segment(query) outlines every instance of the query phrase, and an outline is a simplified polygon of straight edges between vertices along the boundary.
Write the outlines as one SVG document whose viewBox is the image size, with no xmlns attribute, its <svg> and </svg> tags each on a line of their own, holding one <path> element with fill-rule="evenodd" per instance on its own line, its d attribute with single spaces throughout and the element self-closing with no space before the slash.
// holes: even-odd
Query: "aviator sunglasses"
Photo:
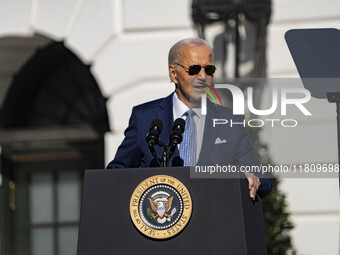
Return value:
<svg viewBox="0 0 340 255">
<path fill-rule="evenodd" d="M 201 70 L 202 66 L 198 65 L 192 65 L 188 67 L 188 68 L 178 63 L 174 63 L 180 66 L 191 76 L 199 74 Z M 216 69 L 217 68 L 213 65 L 207 65 L 203 67 L 207 75 L 212 76 L 214 73 Z"/>
</svg>

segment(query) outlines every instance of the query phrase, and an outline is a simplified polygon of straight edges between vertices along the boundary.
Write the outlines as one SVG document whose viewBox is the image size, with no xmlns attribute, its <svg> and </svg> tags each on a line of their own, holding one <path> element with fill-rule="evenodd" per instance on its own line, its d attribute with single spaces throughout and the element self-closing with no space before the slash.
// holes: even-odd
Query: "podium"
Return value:
<svg viewBox="0 0 340 255">
<path fill-rule="evenodd" d="M 267 254 L 266 248 L 263 213 L 260 201 L 250 199 L 248 185 L 246 178 L 201 179 L 197 178 L 190 178 L 190 168 L 179 167 L 177 168 L 144 168 L 100 170 L 86 170 L 83 191 L 77 255 L 145 254 L 160 254 L 164 255 L 185 254 L 217 254 L 250 255 Z M 173 187 L 178 187 L 178 194 L 184 195 L 181 186 L 185 186 L 191 197 L 190 204 L 185 196 L 182 203 L 172 202 L 172 211 L 168 209 L 172 215 L 165 216 L 164 209 L 150 210 L 151 200 L 158 196 L 154 201 L 161 201 L 168 192 L 156 191 L 160 187 L 167 187 L 172 190 L 171 186 L 160 182 L 172 182 L 173 177 L 180 185 L 174 184 Z M 136 202 L 132 194 L 141 194 L 137 210 L 143 211 L 142 205 L 148 208 L 148 215 L 141 219 L 150 218 L 146 221 L 160 221 L 155 226 L 172 226 L 168 228 L 161 227 L 159 232 L 144 232 L 136 226 L 135 215 L 130 216 L 131 207 Z M 172 235 L 177 227 L 170 224 L 182 211 L 183 206 L 183 213 L 191 212 L 184 225 L 180 223 L 183 217 L 178 220 L 179 228 L 178 232 Z M 150 192 L 147 188 L 151 182 L 147 182 L 148 178 L 157 176 L 168 176 L 169 179 L 157 178 L 158 185 L 152 187 Z M 153 238 L 151 234 L 163 235 L 167 238 L 157 239 Z M 148 229 L 149 223 L 144 224 L 143 220 L 139 223 Z M 166 205 L 173 200 L 168 198 Z M 161 223 L 164 218 L 165 223 Z M 166 236 L 169 232 L 170 237 Z"/>
</svg>

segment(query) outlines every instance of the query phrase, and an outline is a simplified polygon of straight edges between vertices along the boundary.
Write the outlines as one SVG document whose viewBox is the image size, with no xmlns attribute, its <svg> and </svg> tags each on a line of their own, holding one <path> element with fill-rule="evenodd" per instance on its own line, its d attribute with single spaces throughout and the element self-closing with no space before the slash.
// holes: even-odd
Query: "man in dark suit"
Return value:
<svg viewBox="0 0 340 255">
<path fill-rule="evenodd" d="M 198 165 L 240 165 L 245 166 L 260 165 L 251 144 L 247 128 L 240 124 L 232 126 L 224 125 L 212 126 L 212 119 L 227 119 L 237 123 L 243 123 L 243 116 L 233 115 L 230 109 L 208 103 L 207 116 L 201 114 L 200 105 L 202 94 L 206 93 L 201 89 L 209 87 L 215 68 L 212 64 L 212 54 L 210 48 L 204 40 L 194 38 L 178 41 L 169 51 L 169 75 L 171 80 L 175 85 L 175 92 L 167 97 L 139 105 L 133 108 L 128 127 L 125 131 L 125 137 L 116 154 L 114 160 L 109 163 L 107 168 L 119 168 L 148 167 L 159 166 L 149 150 L 145 137 L 149 130 L 150 124 L 155 118 L 163 121 L 163 129 L 159 139 L 164 142 L 168 141 L 172 131 L 172 127 L 175 119 L 186 116 L 189 111 L 194 124 L 196 134 L 195 139 L 195 146 L 191 153 L 199 156 L 194 158 L 188 163 L 180 146 L 175 151 L 169 162 L 169 166 Z M 269 193 L 271 189 L 271 181 L 263 176 L 258 177 L 252 173 L 244 173 L 249 183 L 250 196 L 254 199 L 257 192 L 262 197 Z M 162 148 L 156 147 L 157 156 L 162 154 Z"/>
</svg>

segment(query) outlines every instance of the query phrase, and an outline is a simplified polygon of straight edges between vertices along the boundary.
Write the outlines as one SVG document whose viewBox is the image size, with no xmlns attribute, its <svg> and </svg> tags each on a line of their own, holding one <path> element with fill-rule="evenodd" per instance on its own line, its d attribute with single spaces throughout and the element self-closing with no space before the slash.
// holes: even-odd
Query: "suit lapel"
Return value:
<svg viewBox="0 0 340 255">
<path fill-rule="evenodd" d="M 217 107 L 208 101 L 207 114 L 205 119 L 204 132 L 202 142 L 202 146 L 198 160 L 196 165 L 204 165 L 204 162 L 206 158 L 208 158 L 211 153 L 215 143 L 216 132 L 212 132 L 212 119 L 216 117 L 218 111 Z"/>
</svg>

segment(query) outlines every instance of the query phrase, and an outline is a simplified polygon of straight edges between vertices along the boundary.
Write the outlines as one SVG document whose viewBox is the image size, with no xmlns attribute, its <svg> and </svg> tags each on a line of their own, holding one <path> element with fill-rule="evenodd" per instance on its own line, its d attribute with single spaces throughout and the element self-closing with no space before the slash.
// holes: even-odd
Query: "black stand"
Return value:
<svg viewBox="0 0 340 255">
<path fill-rule="evenodd" d="M 169 143 L 167 144 L 162 143 L 164 142 L 159 142 L 158 145 L 162 147 L 163 147 L 162 160 L 162 165 L 160 166 L 164 167 L 168 167 L 169 159 L 168 151 L 167 149 L 170 144 Z"/>
<path fill-rule="evenodd" d="M 336 92 L 332 93 L 327 93 L 327 96 L 328 102 L 332 103 L 336 103 L 337 121 L 337 128 L 338 146 L 338 162 L 340 162 L 340 92 Z M 340 186 L 340 175 L 339 177 L 339 188 Z M 339 195 L 340 193 L 340 188 L 339 190 Z"/>
<path fill-rule="evenodd" d="M 162 162 L 160 161 L 152 143 L 148 145 L 150 150 L 156 161 L 160 167 L 168 167 L 169 159 L 172 156 L 170 155 L 169 155 L 167 147 L 168 148 L 170 144 L 170 142 L 166 144 L 158 140 L 157 145 L 163 148 L 162 156 L 161 161 L 162 159 Z"/>
</svg>

